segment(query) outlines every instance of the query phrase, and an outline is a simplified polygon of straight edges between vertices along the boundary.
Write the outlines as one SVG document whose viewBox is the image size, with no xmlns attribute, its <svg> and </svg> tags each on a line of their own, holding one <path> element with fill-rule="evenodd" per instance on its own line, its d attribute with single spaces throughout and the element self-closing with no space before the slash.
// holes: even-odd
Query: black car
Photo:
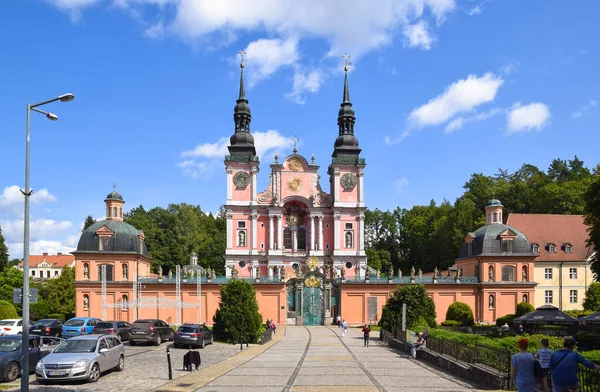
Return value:
<svg viewBox="0 0 600 392">
<path fill-rule="evenodd" d="M 21 354 L 22 334 L 16 334 L 14 335 L 8 335 L 0 336 L 0 377 L 5 381 L 13 381 L 20 376 L 21 366 Z M 39 345 L 39 337 L 32 336 L 29 340 L 29 374 L 36 370 L 35 369 L 37 362 L 43 357 L 49 353 L 49 351 L 41 351 Z"/>
<path fill-rule="evenodd" d="M 31 325 L 29 332 L 32 334 L 44 336 L 54 336 L 59 337 L 62 331 L 62 324 L 61 320 L 55 319 L 42 319 L 38 320 Z"/>
<path fill-rule="evenodd" d="M 213 344 L 213 333 L 203 324 L 182 324 L 175 333 L 174 342 L 174 347 L 184 346 L 185 347 L 192 345 L 204 348 L 206 344 Z"/>
<path fill-rule="evenodd" d="M 97 323 L 92 332 L 92 334 L 110 334 L 114 335 L 119 338 L 120 341 L 128 340 L 130 336 L 130 330 L 131 326 L 128 322 L 120 321 L 101 321 Z"/>
<path fill-rule="evenodd" d="M 137 320 L 131 325 L 129 341 L 130 345 L 133 346 L 138 343 L 147 342 L 151 342 L 156 345 L 160 345 L 162 341 L 173 340 L 174 335 L 174 331 L 168 324 L 161 320 L 155 319 L 140 319 L 142 320 Z"/>
</svg>

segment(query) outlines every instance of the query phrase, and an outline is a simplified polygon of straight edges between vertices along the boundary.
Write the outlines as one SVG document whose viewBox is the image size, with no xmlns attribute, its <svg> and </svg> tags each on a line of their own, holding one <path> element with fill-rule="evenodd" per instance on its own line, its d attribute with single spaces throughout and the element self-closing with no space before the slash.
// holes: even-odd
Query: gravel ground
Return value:
<svg viewBox="0 0 600 392">
<path fill-rule="evenodd" d="M 169 382 L 166 350 L 167 346 L 171 348 L 171 359 L 173 370 L 173 380 L 177 379 L 189 373 L 182 370 L 183 358 L 188 349 L 173 349 L 172 342 L 164 343 L 160 346 L 145 345 L 141 346 L 130 346 L 126 341 L 125 346 L 125 368 L 122 372 L 110 371 L 103 373 L 99 381 L 93 384 L 80 382 L 74 382 L 57 385 L 48 385 L 42 386 L 35 381 L 35 375 L 30 377 L 30 390 L 47 392 L 62 391 L 96 391 L 111 392 L 135 390 L 140 391 L 148 391 L 159 387 Z M 200 350 L 202 363 L 200 369 L 207 367 L 227 359 L 240 351 L 240 345 L 232 345 L 215 342 L 213 345 L 209 345 Z M 12 384 L 16 387 L 10 391 L 19 391 L 19 378 Z"/>
</svg>

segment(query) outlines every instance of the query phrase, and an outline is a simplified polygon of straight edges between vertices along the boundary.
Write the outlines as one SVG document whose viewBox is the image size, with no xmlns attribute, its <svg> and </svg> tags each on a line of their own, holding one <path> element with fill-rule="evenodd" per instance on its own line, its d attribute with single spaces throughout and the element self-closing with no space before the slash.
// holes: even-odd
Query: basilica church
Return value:
<svg viewBox="0 0 600 392">
<path fill-rule="evenodd" d="M 503 223 L 501 201 L 492 199 L 486 208 L 487 224 L 466 236 L 464 244 L 454 266 L 447 271 L 397 273 L 382 277 L 368 266 L 365 251 L 364 202 L 364 171 L 366 166 L 355 131 L 355 114 L 350 98 L 347 66 L 345 70 L 342 99 L 337 119 L 338 129 L 326 177 L 321 177 L 314 157 L 303 157 L 295 148 L 288 157 L 275 157 L 269 164 L 270 183 L 265 190 L 258 189 L 260 158 L 257 154 L 251 128 L 251 112 L 244 86 L 244 66 L 241 62 L 239 94 L 234 109 L 234 129 L 224 161 L 227 179 L 225 204 L 227 237 L 225 255 L 226 276 L 216 276 L 203 270 L 192 253 L 188 265 L 166 275 L 151 272 L 151 260 L 144 241 L 144 233 L 123 221 L 124 198 L 114 190 L 105 199 L 107 217 L 84 230 L 74 255 L 76 267 L 76 312 L 78 316 L 98 317 L 102 319 L 132 321 L 139 318 L 159 318 L 169 323 L 204 322 L 211 324 L 219 303 L 219 288 L 231 279 L 245 279 L 253 284 L 262 317 L 278 324 L 297 325 L 330 325 L 339 315 L 352 325 L 378 322 L 384 305 L 398 285 L 423 284 L 436 305 L 438 323 L 443 321 L 449 304 L 458 301 L 469 304 L 473 308 L 475 320 L 491 323 L 503 315 L 514 313 L 518 302 L 534 302 L 537 284 L 534 280 L 534 260 L 539 257 L 524 233 Z"/>
</svg>

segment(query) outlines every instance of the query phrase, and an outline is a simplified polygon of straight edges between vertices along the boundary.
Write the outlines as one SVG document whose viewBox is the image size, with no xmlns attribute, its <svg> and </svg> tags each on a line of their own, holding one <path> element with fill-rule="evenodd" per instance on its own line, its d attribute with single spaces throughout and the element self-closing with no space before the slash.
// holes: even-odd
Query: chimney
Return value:
<svg viewBox="0 0 600 392">
<path fill-rule="evenodd" d="M 49 253 L 45 252 L 44 251 L 43 256 L 48 256 L 48 254 Z"/>
<path fill-rule="evenodd" d="M 63 254 L 61 252 L 57 252 L 57 256 L 62 256 Z"/>
</svg>

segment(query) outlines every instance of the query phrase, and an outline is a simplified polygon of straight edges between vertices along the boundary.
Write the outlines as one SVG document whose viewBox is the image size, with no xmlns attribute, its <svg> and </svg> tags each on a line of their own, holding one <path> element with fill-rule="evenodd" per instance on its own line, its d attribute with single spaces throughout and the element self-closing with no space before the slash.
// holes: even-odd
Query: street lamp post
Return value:
<svg viewBox="0 0 600 392">
<path fill-rule="evenodd" d="M 23 312 L 22 323 L 23 324 L 21 354 L 21 391 L 27 392 L 29 389 L 29 291 L 29 239 L 30 235 L 29 220 L 29 200 L 33 192 L 30 188 L 30 113 L 33 111 L 43 114 L 52 121 L 56 121 L 59 117 L 54 114 L 36 108 L 55 101 L 67 102 L 74 99 L 74 94 L 68 93 L 55 98 L 34 104 L 27 104 L 26 136 L 25 191 L 21 190 L 24 196 L 24 234 L 23 261 L 24 259 L 23 272 L 22 311 Z"/>
</svg>

